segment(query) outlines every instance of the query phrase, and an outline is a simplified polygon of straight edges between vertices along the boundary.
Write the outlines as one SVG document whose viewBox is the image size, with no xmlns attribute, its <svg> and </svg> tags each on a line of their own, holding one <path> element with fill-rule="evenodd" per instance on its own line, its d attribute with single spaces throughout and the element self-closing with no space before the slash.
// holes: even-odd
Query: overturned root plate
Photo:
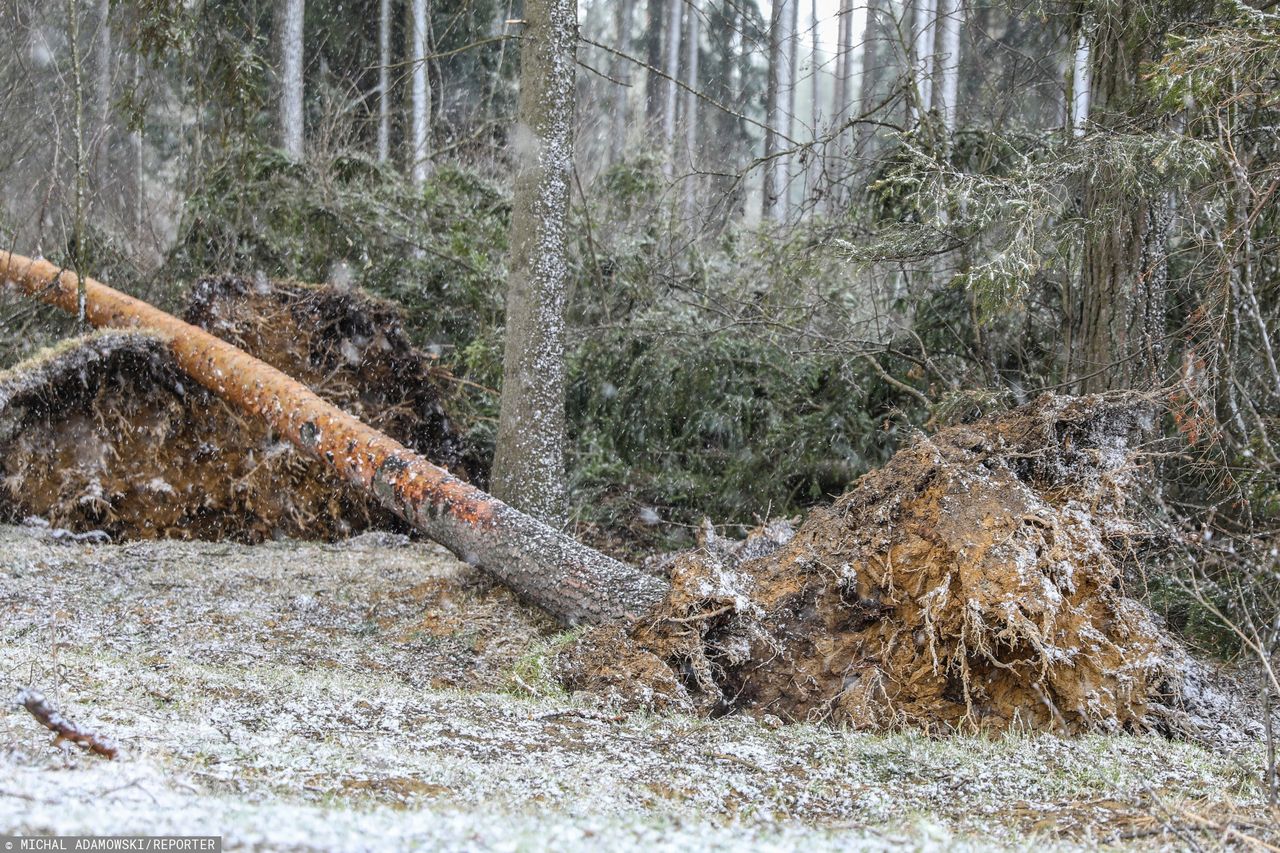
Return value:
<svg viewBox="0 0 1280 853">
<path fill-rule="evenodd" d="M 0 375 L 0 517 L 14 519 L 34 515 L 74 532 L 101 531 L 114 539 L 189 538 L 254 542 L 275 538 L 336 539 L 369 529 L 401 530 L 399 520 L 254 419 L 244 417 L 175 368 L 163 342 L 142 333 L 104 332 L 68 342 Z M 461 443 L 441 404 L 447 373 L 410 346 L 392 307 L 358 293 L 298 284 L 277 284 L 224 277 L 197 281 L 187 318 L 310 385 L 318 394 L 465 477 L 474 472 L 461 455 Z"/>
<path fill-rule="evenodd" d="M 741 709 L 789 720 L 826 719 L 859 727 L 913 726 L 933 730 L 1143 730 L 1167 726 L 1178 694 L 1179 655 L 1145 608 L 1124 594 L 1119 551 L 1137 532 L 1126 518 L 1126 497 L 1139 470 L 1128 447 L 1149 423 L 1150 410 L 1138 399 L 1046 397 L 1014 411 L 918 437 L 883 468 L 866 475 L 831 507 L 813 512 L 789 540 L 774 527 L 755 536 L 771 552 L 748 560 L 711 542 L 673 562 L 672 591 L 658 615 L 625 634 L 617 629 L 597 631 L 560 659 L 562 674 L 571 687 L 610 691 L 637 702 L 724 712 Z"/>
</svg>

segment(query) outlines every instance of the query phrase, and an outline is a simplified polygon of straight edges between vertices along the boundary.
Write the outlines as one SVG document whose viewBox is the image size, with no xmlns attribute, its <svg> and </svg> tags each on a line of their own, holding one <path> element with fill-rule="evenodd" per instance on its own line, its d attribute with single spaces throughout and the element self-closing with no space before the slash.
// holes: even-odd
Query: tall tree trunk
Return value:
<svg viewBox="0 0 1280 853">
<path fill-rule="evenodd" d="M 942 118 L 943 126 L 949 138 L 957 128 L 959 79 L 961 63 L 961 34 L 965 13 L 963 0 L 938 0 L 937 47 L 938 74 L 934 102 Z"/>
<path fill-rule="evenodd" d="M 558 527 L 565 520 L 567 507 L 563 451 L 565 438 L 564 307 L 568 275 L 567 244 L 569 190 L 573 166 L 577 24 L 576 0 L 526 0 L 521 55 L 521 81 L 515 137 L 516 171 L 510 230 L 504 368 L 499 424 L 492 477 L 494 494 L 534 517 Z"/>
<path fill-rule="evenodd" d="M 854 5 L 853 0 L 840 0 L 838 15 L 838 31 L 834 61 L 834 81 L 831 112 L 832 137 L 827 148 L 836 152 L 836 156 L 828 159 L 824 168 L 828 170 L 826 207 L 830 212 L 835 210 L 843 204 L 843 182 L 848 134 L 843 125 L 851 117 L 851 104 L 853 89 L 853 57 Z"/>
<path fill-rule="evenodd" d="M 685 5 L 685 0 L 668 0 L 668 19 L 665 32 L 665 72 L 666 76 L 663 99 L 662 124 L 663 153 L 663 174 L 669 179 L 673 177 L 674 143 L 675 138 L 679 88 L 676 82 L 679 76 L 682 21 L 682 15 Z"/>
<path fill-rule="evenodd" d="M 420 188 L 425 184 L 430 164 L 430 144 L 431 92 L 428 71 L 428 45 L 429 13 L 427 0 L 412 0 L 410 42 L 412 62 L 410 174 L 413 187 Z"/>
<path fill-rule="evenodd" d="M 379 5 L 378 38 L 379 60 L 379 83 L 377 141 L 377 158 L 380 163 L 386 163 L 390 156 L 390 117 L 391 113 L 390 94 L 391 34 L 391 0 L 380 0 Z"/>
<path fill-rule="evenodd" d="M 1147 387 L 1158 380 L 1164 359 L 1163 342 L 1167 272 L 1165 242 L 1168 211 L 1161 193 L 1149 198 L 1124 180 L 1121 167 L 1104 158 L 1090 174 L 1085 188 L 1083 216 L 1089 231 L 1084 248 L 1080 299 L 1070 338 L 1074 358 L 1071 373 L 1082 393 L 1119 388 Z M 1151 97 L 1141 84 L 1141 67 L 1158 56 L 1167 21 L 1154 20 L 1148 11 L 1132 4 L 1108 3 L 1099 18 L 1088 51 L 1090 87 L 1089 123 L 1104 131 L 1133 127 L 1133 122 L 1153 112 Z"/>
<path fill-rule="evenodd" d="M 110 7 L 110 0 L 98 0 L 97 25 L 94 66 L 95 80 L 95 123 L 93 153 L 96 175 L 95 186 L 104 202 L 111 197 L 107 185 L 110 180 L 112 172 L 109 161 L 110 155 L 112 78 L 111 45 L 112 41 Z"/>
<path fill-rule="evenodd" d="M 686 221 L 692 222 L 695 212 L 696 199 L 700 183 L 695 173 L 698 136 L 698 99 L 696 94 L 699 84 L 700 12 L 697 0 L 687 0 L 688 4 L 685 65 L 687 89 L 684 93 L 683 117 L 685 133 L 685 148 L 691 174 L 685 179 L 683 191 L 683 216 Z"/>
<path fill-rule="evenodd" d="M 821 115 L 820 88 L 819 84 L 821 63 L 819 32 L 818 0 L 810 0 L 810 11 L 811 38 L 810 43 L 810 138 L 813 143 L 806 166 L 806 178 L 805 183 L 807 194 L 819 204 L 822 194 L 823 164 L 822 147 L 819 143 Z"/>
<path fill-rule="evenodd" d="M 135 124 L 129 136 L 133 174 L 132 178 L 132 230 L 136 251 L 139 247 L 145 231 L 145 156 L 143 129 L 145 125 L 145 114 L 135 117 Z M 142 84 L 144 59 L 139 52 L 135 52 L 132 58 L 132 90 L 134 98 L 140 104 L 144 101 L 139 95 Z"/>
<path fill-rule="evenodd" d="M 645 47 L 645 60 L 647 67 L 645 82 L 646 132 L 650 132 L 660 126 L 662 115 L 666 82 L 658 72 L 663 63 L 665 38 L 664 33 L 668 4 L 679 0 L 647 0 L 646 8 Z"/>
<path fill-rule="evenodd" d="M 849 91 L 851 82 L 846 57 L 852 52 L 853 0 L 840 0 L 838 15 L 838 31 L 834 61 L 834 82 L 831 112 L 831 122 L 833 127 L 838 127 L 846 119 L 849 106 Z"/>
<path fill-rule="evenodd" d="M 90 171 L 90 162 L 86 136 L 84 62 L 81 34 L 81 19 L 82 9 L 79 0 L 67 0 L 66 9 L 71 66 L 73 142 L 75 177 L 74 188 L 72 232 L 68 247 L 69 261 L 74 269 L 81 270 L 88 259 L 86 255 L 86 224 Z M 85 321 L 83 293 L 81 293 L 77 318 L 81 324 Z"/>
<path fill-rule="evenodd" d="M 1083 136 L 1089 115 L 1090 93 L 1090 49 L 1086 34 L 1081 29 L 1072 52 L 1072 60 L 1067 97 L 1068 102 L 1067 125 L 1071 136 Z"/>
<path fill-rule="evenodd" d="M 612 56 L 611 68 L 612 76 L 621 83 L 614 85 L 610 139 L 610 162 L 615 164 L 622 161 L 627 140 L 630 72 L 630 63 L 622 56 L 616 54 Z M 616 0 L 615 34 L 616 48 L 620 53 L 629 53 L 630 44 L 632 9 L 632 0 Z"/>
<path fill-rule="evenodd" d="M 544 608 L 563 624 L 619 622 L 647 615 L 663 597 L 667 584 L 591 549 L 449 474 L 395 441 L 325 401 L 297 381 L 209 333 L 91 279 L 80 279 L 48 262 L 0 251 L 0 278 L 30 296 L 71 312 L 77 311 L 77 293 L 85 293 L 86 317 L 95 327 L 149 330 L 163 338 L 180 369 L 230 405 L 269 424 L 276 432 L 464 560 L 491 573 L 523 597 Z"/>
<path fill-rule="evenodd" d="M 782 44 L 780 38 L 782 30 L 780 19 L 784 10 L 784 0 L 773 0 L 770 11 L 765 112 L 765 132 L 763 140 L 762 200 L 762 219 L 767 221 L 773 218 L 775 203 L 779 190 L 776 182 L 777 174 L 773 162 L 780 148 L 778 129 L 780 122 L 780 83 L 784 76 L 781 71 Z"/>
<path fill-rule="evenodd" d="M 768 125 L 772 132 L 773 150 L 766 150 L 766 157 L 772 158 L 765 166 L 772 173 L 766 180 L 765 206 L 767 219 L 781 223 L 787 219 L 789 207 L 791 156 L 784 153 L 791 144 L 795 106 L 796 33 L 798 0 L 777 0 L 775 17 L 771 25 L 770 99 L 772 103 Z"/>
<path fill-rule="evenodd" d="M 914 7 L 913 30 L 913 93 L 920 116 L 927 114 L 932 107 L 935 58 L 935 37 L 939 25 L 938 14 L 938 0 L 916 0 Z"/>
<path fill-rule="evenodd" d="M 885 72 L 882 66 L 887 60 L 889 53 L 886 35 L 887 0 L 867 0 L 867 15 L 862 44 L 862 64 L 859 85 L 859 109 L 862 114 L 868 114 L 875 106 L 880 95 L 881 82 Z M 875 127 L 868 122 L 859 126 L 856 139 L 856 151 L 859 156 L 869 159 L 876 155 Z"/>
<path fill-rule="evenodd" d="M 304 0 L 284 0 L 281 18 L 280 131 L 282 148 L 289 159 L 300 160 L 303 155 L 304 139 L 303 82 L 304 36 L 304 23 L 305 11 Z"/>
</svg>

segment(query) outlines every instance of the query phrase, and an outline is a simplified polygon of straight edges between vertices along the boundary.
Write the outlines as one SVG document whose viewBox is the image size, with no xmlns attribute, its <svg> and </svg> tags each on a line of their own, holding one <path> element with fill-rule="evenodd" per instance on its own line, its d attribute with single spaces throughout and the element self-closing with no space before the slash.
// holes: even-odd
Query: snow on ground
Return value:
<svg viewBox="0 0 1280 853">
<path fill-rule="evenodd" d="M 340 545 L 277 543 L 254 548 L 216 543 L 135 543 L 118 547 L 61 540 L 37 528 L 0 527 L 0 784 L 0 832 L 222 834 L 229 848 L 354 850 L 407 848 L 497 850 L 1014 848 L 1075 847 L 1107 842 L 1140 846 L 1220 839 L 1223 824 L 1254 838 L 1272 832 L 1257 778 L 1261 747 L 1226 755 L 1153 738 L 1093 737 L 1070 741 L 1044 736 L 930 739 L 914 734 L 871 735 L 815 726 L 772 726 L 750 718 L 707 720 L 684 716 L 616 715 L 587 696 L 564 696 L 544 676 L 543 658 L 565 639 L 551 623 L 436 546 L 371 534 Z M 51 735 L 9 699 L 26 685 L 42 691 L 69 717 L 118 741 L 123 755 L 115 762 L 51 746 Z"/>
</svg>

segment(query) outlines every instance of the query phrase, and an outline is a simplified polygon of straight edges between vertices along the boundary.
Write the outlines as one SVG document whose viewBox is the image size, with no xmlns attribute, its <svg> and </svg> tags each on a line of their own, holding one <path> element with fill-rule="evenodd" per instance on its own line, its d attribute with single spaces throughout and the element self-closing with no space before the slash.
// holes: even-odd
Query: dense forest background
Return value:
<svg viewBox="0 0 1280 853">
<path fill-rule="evenodd" d="M 581 0 L 578 17 L 574 170 L 571 197 L 567 404 L 570 523 L 579 536 L 620 551 L 689 543 L 702 518 L 744 527 L 827 500 L 893 452 L 905 432 L 1024 402 L 1043 392 L 1143 392 L 1164 412 L 1151 437 L 1150 535 L 1135 539 L 1134 569 L 1151 601 L 1194 640 L 1274 656 L 1280 641 L 1280 495 L 1277 226 L 1280 179 L 1280 20 L 1273 3 L 1091 0 L 1064 2 L 711 0 Z M 401 304 L 414 339 L 456 377 L 450 409 L 478 460 L 492 457 L 500 381 L 522 8 L 511 0 L 229 0 L 75 0 L 38 4 L 4 0 L 0 52 L 0 230 L 13 250 L 41 255 L 170 308 L 180 307 L 194 278 L 217 270 L 360 287 Z M 75 328 L 75 323 L 8 296 L 0 305 L 4 366 Z"/>
</svg>

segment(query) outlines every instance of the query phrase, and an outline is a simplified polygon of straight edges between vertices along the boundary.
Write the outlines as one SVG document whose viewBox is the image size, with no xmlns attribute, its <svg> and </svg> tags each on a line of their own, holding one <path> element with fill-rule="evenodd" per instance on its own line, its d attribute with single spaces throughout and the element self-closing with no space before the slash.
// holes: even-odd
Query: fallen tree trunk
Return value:
<svg viewBox="0 0 1280 853">
<path fill-rule="evenodd" d="M 265 420 L 277 432 L 461 558 L 484 569 L 565 624 L 599 624 L 632 620 L 653 610 L 668 590 L 667 584 L 585 546 L 470 485 L 320 398 L 304 385 L 228 343 L 147 304 L 89 278 L 81 278 L 46 261 L 0 251 L 0 278 L 6 286 L 75 314 L 82 287 L 86 320 L 98 327 L 152 330 L 165 341 L 179 368 L 203 386 L 241 410 Z"/>
</svg>

